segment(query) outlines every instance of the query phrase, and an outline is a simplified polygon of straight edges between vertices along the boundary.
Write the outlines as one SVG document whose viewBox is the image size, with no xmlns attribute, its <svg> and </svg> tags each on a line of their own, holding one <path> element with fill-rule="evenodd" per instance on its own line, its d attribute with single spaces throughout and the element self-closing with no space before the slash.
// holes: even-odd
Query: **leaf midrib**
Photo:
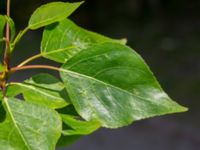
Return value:
<svg viewBox="0 0 200 150">
<path fill-rule="evenodd" d="M 143 100 L 152 102 L 152 101 L 146 98 L 142 97 L 130 92 L 123 89 L 119 87 L 115 86 L 111 84 L 109 84 L 100 80 L 86 75 L 75 72 L 67 69 L 61 68 L 61 70 L 60 71 L 73 74 L 87 78 L 88 78 L 95 81 L 111 87 L 117 89 L 126 93 L 134 96 L 138 98 L 143 99 Z"/>
<path fill-rule="evenodd" d="M 67 69 L 61 68 L 61 70 L 59 70 L 64 72 L 73 74 L 87 78 L 88 78 L 95 81 L 111 87 L 126 93 L 138 98 L 139 98 L 146 101 L 154 103 L 156 101 L 150 101 L 152 100 L 141 96 L 139 96 L 126 90 L 119 87 L 113 85 L 106 82 L 104 82 L 98 79 L 94 78 L 90 76 L 87 76 L 87 75 L 72 71 Z M 167 98 L 166 96 L 166 98 L 170 99 L 166 93 Z M 161 90 L 160 92 L 162 92 Z M 174 103 L 176 103 L 175 101 Z"/>
<path fill-rule="evenodd" d="M 29 85 L 24 84 L 20 83 L 13 83 L 11 84 L 17 85 L 31 89 L 36 91 L 37 92 L 42 94 L 48 97 L 55 98 L 61 100 L 62 100 L 62 99 L 53 95 L 47 94 L 49 93 L 43 92 L 41 91 L 36 88 L 33 88 Z"/>
</svg>

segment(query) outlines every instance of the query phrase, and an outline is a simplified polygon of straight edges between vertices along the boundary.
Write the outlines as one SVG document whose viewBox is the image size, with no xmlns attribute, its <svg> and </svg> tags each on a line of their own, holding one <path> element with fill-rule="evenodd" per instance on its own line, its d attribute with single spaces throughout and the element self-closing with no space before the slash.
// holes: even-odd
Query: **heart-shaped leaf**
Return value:
<svg viewBox="0 0 200 150">
<path fill-rule="evenodd" d="M 22 93 L 26 101 L 30 101 L 30 102 L 42 105 L 45 105 L 51 108 L 60 108 L 64 107 L 70 103 L 69 100 L 68 96 L 64 87 L 63 83 L 62 83 L 56 78 L 51 75 L 47 74 L 38 74 L 25 81 L 24 83 L 12 83 L 12 86 L 9 88 L 16 89 L 15 92 L 17 94 L 14 94 L 12 93 L 13 96 L 14 95 L 21 93 Z M 10 96 L 12 94 L 10 92 L 9 92 L 8 93 Z"/>
<path fill-rule="evenodd" d="M 115 128 L 127 125 L 133 122 L 133 121 L 155 116 L 178 112 L 186 111 L 187 109 L 177 104 L 176 102 L 172 101 L 162 89 L 149 69 L 141 57 L 132 49 L 123 45 L 114 43 L 103 43 L 105 44 L 96 45 L 86 50 L 82 51 L 71 59 L 65 64 L 63 66 L 61 70 L 61 77 L 63 80 L 72 102 L 79 114 L 86 120 L 98 120 L 103 127 Z"/>
<path fill-rule="evenodd" d="M 100 43 L 109 42 L 120 43 L 124 44 L 127 42 L 124 40 L 118 40 L 112 39 L 96 33 L 89 31 L 77 26 L 77 25 L 68 19 L 65 19 L 57 24 L 53 24 L 49 26 L 46 27 L 44 31 L 41 46 L 41 54 L 45 57 L 54 61 L 62 63 L 66 62 L 67 60 L 75 55 L 79 52 L 87 48 L 92 46 L 93 44 Z"/>
<path fill-rule="evenodd" d="M 53 23 L 56 22 L 60 21 L 72 14 L 83 2 L 67 3 L 69 2 L 53 2 L 51 3 L 50 3 L 43 5 L 36 10 L 32 15 L 29 21 L 29 23 L 28 28 L 34 30 L 39 28 Z"/>
<path fill-rule="evenodd" d="M 10 98 L 9 99 L 5 98 L 3 101 L 3 104 L 6 111 L 6 118 L 4 122 L 0 124 L 0 150 L 36 150 L 40 149 L 45 150 L 55 150 L 56 143 L 61 135 L 62 125 L 61 119 L 57 113 L 53 110 L 49 109 L 48 107 L 37 105 L 22 101 L 18 99 Z"/>
</svg>

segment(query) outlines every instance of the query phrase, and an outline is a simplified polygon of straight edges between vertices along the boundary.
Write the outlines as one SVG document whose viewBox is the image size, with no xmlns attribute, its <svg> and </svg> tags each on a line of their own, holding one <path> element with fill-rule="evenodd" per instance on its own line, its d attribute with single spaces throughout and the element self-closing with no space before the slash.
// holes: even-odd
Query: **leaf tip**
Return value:
<svg viewBox="0 0 200 150">
<path fill-rule="evenodd" d="M 178 105 L 174 111 L 174 113 L 179 113 L 186 112 L 190 109 L 186 107 L 178 104 Z"/>
<path fill-rule="evenodd" d="M 185 112 L 189 111 L 189 108 L 187 107 L 182 106 L 181 108 L 181 112 Z"/>
<path fill-rule="evenodd" d="M 85 3 L 85 1 L 81 1 L 79 2 L 74 2 L 75 5 L 77 5 L 77 9 L 79 7 L 84 3 Z"/>
<path fill-rule="evenodd" d="M 78 3 L 82 4 L 86 2 L 85 1 L 81 1 Z"/>
<path fill-rule="evenodd" d="M 126 45 L 128 40 L 126 39 L 128 38 L 122 38 L 120 41 L 121 44 Z"/>
</svg>

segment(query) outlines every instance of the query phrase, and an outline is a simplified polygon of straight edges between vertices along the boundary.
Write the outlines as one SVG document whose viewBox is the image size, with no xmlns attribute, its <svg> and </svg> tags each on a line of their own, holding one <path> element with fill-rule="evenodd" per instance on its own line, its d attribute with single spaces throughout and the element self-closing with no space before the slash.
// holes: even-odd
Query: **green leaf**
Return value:
<svg viewBox="0 0 200 150">
<path fill-rule="evenodd" d="M 44 31 L 41 46 L 41 54 L 45 57 L 54 61 L 62 63 L 66 62 L 67 60 L 75 55 L 79 52 L 97 43 L 112 42 L 126 44 L 125 40 L 118 40 L 112 39 L 96 33 L 92 32 L 89 31 L 77 26 L 77 25 L 68 19 L 65 19 L 57 24 L 53 24 L 49 26 L 46 27 Z"/>
<path fill-rule="evenodd" d="M 19 86 L 14 84 L 11 84 L 9 83 L 6 88 L 6 97 L 13 97 L 17 96 L 22 93 L 23 89 Z M 3 97 L 3 93 L 1 89 L 0 91 L 0 101 L 2 101 Z"/>
<path fill-rule="evenodd" d="M 4 72 L 6 69 L 6 67 L 4 65 L 0 63 L 0 72 Z"/>
<path fill-rule="evenodd" d="M 17 93 L 21 92 L 23 95 L 26 101 L 30 101 L 30 102 L 38 104 L 47 106 L 55 109 L 64 107 L 70 103 L 69 100 L 68 96 L 64 87 L 63 83 L 62 83 L 56 78 L 51 75 L 47 74 L 38 74 L 25 81 L 24 83 L 12 83 L 17 91 Z"/>
<path fill-rule="evenodd" d="M 8 99 L 6 98 L 2 101 L 7 114 L 4 122 L 0 123 L 0 150 L 36 150 L 40 149 L 45 150 L 54 150 L 57 142 L 60 137 L 62 128 L 62 124 L 61 119 L 55 111 L 43 106 L 37 105 L 22 101 L 18 99 L 10 98 Z"/>
<path fill-rule="evenodd" d="M 36 10 L 32 15 L 29 21 L 29 23 L 28 28 L 34 30 L 47 25 L 60 21 L 72 14 L 83 2 L 67 3 L 69 2 L 53 2 L 51 3 L 50 3 L 43 5 Z"/>
<path fill-rule="evenodd" d="M 16 32 L 15 28 L 15 24 L 13 20 L 11 20 L 13 19 L 8 16 L 5 16 L 5 18 L 9 25 L 11 33 L 10 32 L 11 37 L 11 41 L 14 39 Z"/>
<path fill-rule="evenodd" d="M 82 135 L 64 135 L 62 134 L 57 144 L 57 147 L 66 147 L 72 144 L 76 141 L 79 140 Z M 63 108 L 55 110 L 60 114 L 65 114 L 69 115 L 73 117 L 80 117 L 77 113 L 73 106 L 74 105 L 69 105 Z M 63 125 L 63 130 L 65 130 L 69 129 L 69 125 L 68 127 L 64 122 Z"/>
<path fill-rule="evenodd" d="M 127 125 L 134 121 L 155 116 L 186 111 L 187 109 L 172 101 L 162 89 L 157 81 L 143 60 L 135 51 L 128 47 L 120 44 L 112 43 L 103 43 L 105 44 L 96 45 L 86 50 L 82 51 L 71 59 L 65 64 L 63 66 L 61 70 L 61 77 L 64 82 L 69 95 L 76 110 L 85 120 L 96 120 L 100 122 L 102 126 L 110 128 L 115 128 Z"/>
<path fill-rule="evenodd" d="M 3 47 L 3 43 L 4 31 L 6 23 L 5 17 L 1 15 L 0 16 L 0 56 L 2 53 Z"/>
<path fill-rule="evenodd" d="M 70 115 L 62 114 L 61 115 L 62 119 L 64 123 L 70 127 L 70 128 L 63 131 L 62 130 L 62 134 L 66 136 L 66 135 L 70 136 L 68 135 L 86 135 L 90 134 L 98 129 L 100 126 L 99 122 L 95 121 L 96 120 L 88 121 L 83 121 L 76 119 L 77 118 Z"/>
<path fill-rule="evenodd" d="M 83 121 L 83 120 L 77 113 L 72 104 L 64 108 L 56 110 L 60 113 L 60 114 L 62 117 L 63 123 L 64 121 L 62 135 L 57 144 L 57 147 L 66 147 L 72 144 L 76 141 L 82 136 L 85 135 L 90 134 L 96 130 L 100 127 L 100 124 L 96 121 Z"/>
<path fill-rule="evenodd" d="M 21 94 L 21 93 L 23 89 L 21 89 L 18 85 L 12 84 L 8 84 L 6 88 L 7 88 L 6 91 L 6 97 L 14 97 L 20 94 Z M 3 98 L 3 94 L 1 89 L 0 92 L 0 102 Z"/>
</svg>

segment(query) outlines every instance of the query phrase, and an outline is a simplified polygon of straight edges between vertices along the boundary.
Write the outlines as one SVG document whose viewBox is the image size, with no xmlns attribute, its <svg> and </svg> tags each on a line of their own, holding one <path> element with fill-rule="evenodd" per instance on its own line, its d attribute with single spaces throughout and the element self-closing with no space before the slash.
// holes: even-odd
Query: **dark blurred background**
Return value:
<svg viewBox="0 0 200 150">
<path fill-rule="evenodd" d="M 109 0 L 87 0 L 70 18 L 83 27 L 106 35 L 115 38 L 128 38 L 128 44 L 136 50 L 146 61 L 156 76 L 167 93 L 174 99 L 185 106 L 189 107 L 189 111 L 185 113 L 164 116 L 137 122 L 130 126 L 114 130 L 102 129 L 91 135 L 83 137 L 76 143 L 70 147 L 62 150 L 155 150 L 200 150 L 200 58 L 200 0 Z M 17 30 L 23 29 L 27 24 L 29 18 L 32 12 L 40 5 L 52 1 L 50 0 L 12 0 L 12 11 L 11 16 L 16 22 Z M 39 52 L 42 30 L 30 32 L 26 35 L 18 46 L 14 56 L 13 65 L 30 56 Z M 11 80 L 20 81 L 26 78 L 31 74 L 35 74 L 39 72 L 46 72 L 42 70 L 31 70 L 17 73 Z M 0 13 L 5 13 L 5 0 L 0 0 Z M 47 60 L 40 60 L 34 63 L 53 63 Z"/>
</svg>

